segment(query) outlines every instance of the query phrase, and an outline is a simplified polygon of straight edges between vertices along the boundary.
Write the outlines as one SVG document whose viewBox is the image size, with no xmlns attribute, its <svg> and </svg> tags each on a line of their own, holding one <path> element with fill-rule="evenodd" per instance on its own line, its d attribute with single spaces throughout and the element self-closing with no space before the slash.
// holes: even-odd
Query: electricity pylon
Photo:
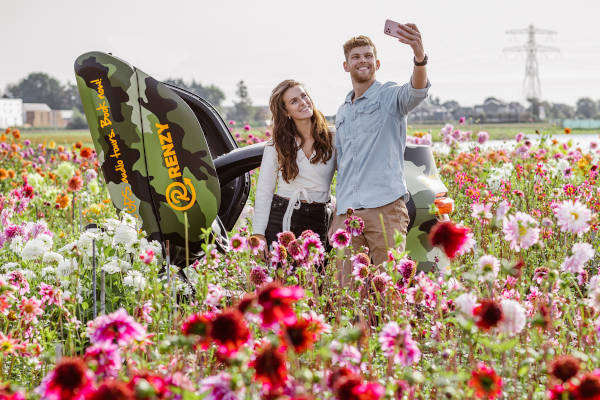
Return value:
<svg viewBox="0 0 600 400">
<path fill-rule="evenodd" d="M 540 34 L 553 35 L 557 33 L 556 31 L 536 28 L 531 24 L 529 27 L 524 29 L 507 30 L 506 34 L 528 34 L 528 40 L 526 44 L 519 46 L 505 47 L 504 52 L 524 52 L 527 54 L 523 90 L 526 99 L 532 98 L 541 99 L 541 86 L 539 77 L 537 55 L 538 52 L 559 52 L 559 47 L 546 46 L 537 44 L 535 38 L 535 34 Z"/>
</svg>

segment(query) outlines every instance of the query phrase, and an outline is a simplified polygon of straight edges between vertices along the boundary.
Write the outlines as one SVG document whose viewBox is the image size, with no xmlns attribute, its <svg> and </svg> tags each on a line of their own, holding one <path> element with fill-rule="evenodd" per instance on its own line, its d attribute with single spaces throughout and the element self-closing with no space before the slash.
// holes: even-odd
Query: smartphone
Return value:
<svg viewBox="0 0 600 400">
<path fill-rule="evenodd" d="M 393 37 L 400 38 L 400 37 L 396 32 L 398 28 L 399 23 L 389 19 L 388 18 L 385 22 L 384 29 L 384 33 Z"/>
</svg>

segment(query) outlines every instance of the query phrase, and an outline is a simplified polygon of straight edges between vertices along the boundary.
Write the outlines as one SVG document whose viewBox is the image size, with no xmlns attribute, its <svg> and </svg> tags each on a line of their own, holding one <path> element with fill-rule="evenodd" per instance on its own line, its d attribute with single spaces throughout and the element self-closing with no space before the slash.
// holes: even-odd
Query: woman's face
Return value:
<svg viewBox="0 0 600 400">
<path fill-rule="evenodd" d="M 294 86 L 285 91 L 282 97 L 285 108 L 287 112 L 287 116 L 291 117 L 294 120 L 310 119 L 313 115 L 313 106 L 307 94 L 302 86 Z"/>
</svg>

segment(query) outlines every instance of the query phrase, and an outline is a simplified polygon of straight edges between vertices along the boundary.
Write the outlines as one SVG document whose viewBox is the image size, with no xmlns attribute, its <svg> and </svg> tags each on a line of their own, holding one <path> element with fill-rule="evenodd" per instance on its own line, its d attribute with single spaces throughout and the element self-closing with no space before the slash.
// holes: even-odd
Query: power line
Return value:
<svg viewBox="0 0 600 400">
<path fill-rule="evenodd" d="M 522 34 L 528 34 L 528 39 L 525 45 L 517 46 L 513 46 L 504 48 L 504 52 L 525 52 L 527 56 L 525 70 L 525 76 L 523 84 L 523 92 L 526 99 L 532 98 L 541 99 L 541 86 L 539 76 L 537 54 L 540 52 L 560 52 L 558 47 L 540 45 L 536 43 L 536 34 L 543 35 L 555 35 L 557 31 L 536 28 L 531 24 L 526 29 L 519 29 L 507 30 L 506 33 L 515 35 Z"/>
</svg>

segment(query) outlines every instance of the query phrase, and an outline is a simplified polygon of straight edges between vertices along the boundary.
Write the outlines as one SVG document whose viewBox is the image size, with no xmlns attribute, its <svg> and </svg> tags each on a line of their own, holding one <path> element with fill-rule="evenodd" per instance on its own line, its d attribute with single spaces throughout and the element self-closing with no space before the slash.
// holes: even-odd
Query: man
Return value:
<svg viewBox="0 0 600 400">
<path fill-rule="evenodd" d="M 366 36 L 353 37 L 344 44 L 344 70 L 350 74 L 353 89 L 338 110 L 336 117 L 336 142 L 338 171 L 336 191 L 336 202 L 337 214 L 333 219 L 331 232 L 344 228 L 348 209 L 353 209 L 355 215 L 363 219 L 365 228 L 362 234 L 352 238 L 352 247 L 357 251 L 362 246 L 368 247 L 372 263 L 378 265 L 387 260 L 387 244 L 393 247 L 395 230 L 406 236 L 409 218 L 405 202 L 408 196 L 404 174 L 404 153 L 406 138 L 406 115 L 425 98 L 430 86 L 426 72 L 427 57 L 424 51 L 420 33 L 415 24 L 398 24 L 397 31 L 400 42 L 410 45 L 414 53 L 414 68 L 410 82 L 400 86 L 394 82 L 380 83 L 375 78 L 375 72 L 380 66 L 374 43 Z M 346 261 L 340 266 L 342 283 L 348 285 L 351 269 L 350 262 Z M 384 232 L 379 215 L 383 217 Z"/>
</svg>

